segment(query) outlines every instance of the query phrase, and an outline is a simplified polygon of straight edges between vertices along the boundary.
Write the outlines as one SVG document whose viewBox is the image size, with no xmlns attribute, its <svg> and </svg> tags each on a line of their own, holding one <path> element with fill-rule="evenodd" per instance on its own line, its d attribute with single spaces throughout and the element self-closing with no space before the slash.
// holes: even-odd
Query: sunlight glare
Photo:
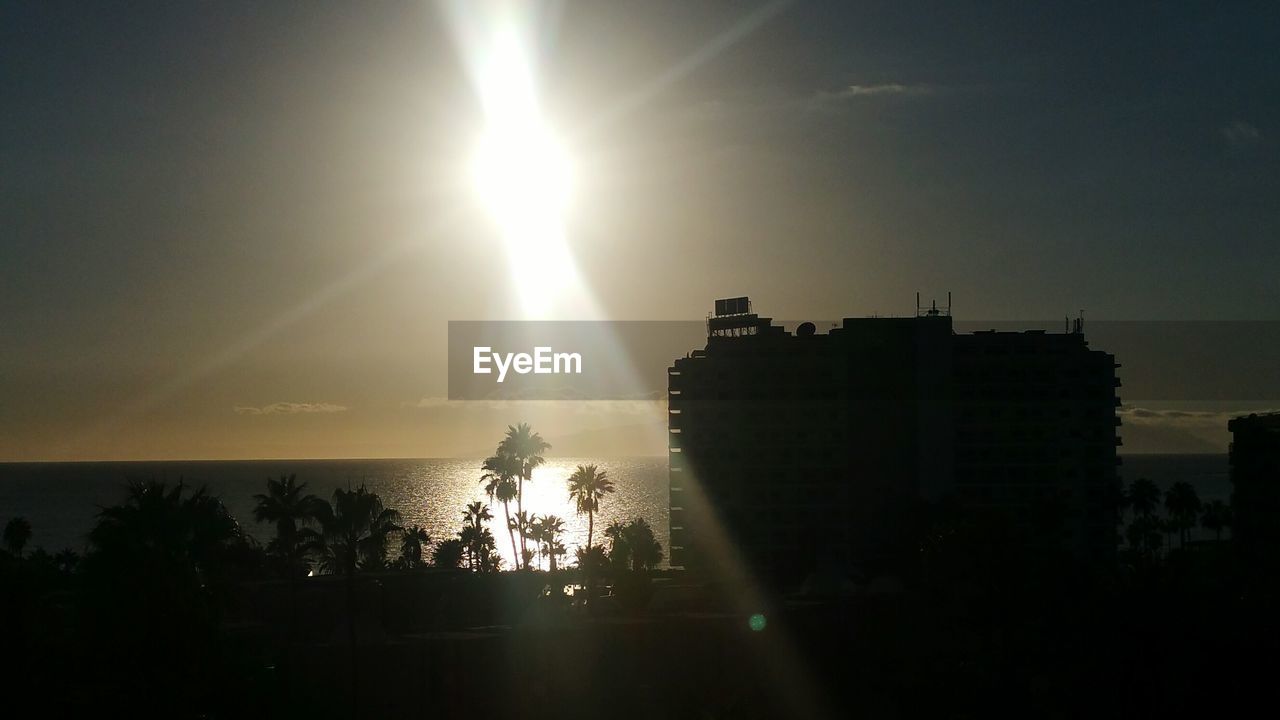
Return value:
<svg viewBox="0 0 1280 720">
<path fill-rule="evenodd" d="M 527 44 L 513 28 L 498 28 L 491 35 L 477 73 L 477 88 L 485 116 L 484 132 L 474 153 L 471 170 L 476 193 L 502 234 L 513 275 L 526 314 L 533 317 L 545 316 L 557 300 L 577 290 L 577 271 L 565 240 L 565 215 L 569 204 L 572 172 L 568 153 L 547 122 L 538 103 L 534 73 L 534 59 Z"/>
</svg>

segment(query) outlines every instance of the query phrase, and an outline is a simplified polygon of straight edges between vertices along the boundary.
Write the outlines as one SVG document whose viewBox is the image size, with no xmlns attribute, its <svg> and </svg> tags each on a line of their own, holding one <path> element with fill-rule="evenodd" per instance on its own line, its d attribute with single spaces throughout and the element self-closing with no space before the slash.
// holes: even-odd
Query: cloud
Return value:
<svg viewBox="0 0 1280 720">
<path fill-rule="evenodd" d="M 1236 120 L 1227 124 L 1220 129 L 1220 133 L 1229 145 L 1235 148 L 1242 148 L 1257 144 L 1261 139 L 1261 134 L 1257 127 L 1250 123 L 1240 120 Z"/>
<path fill-rule="evenodd" d="M 1227 424 L 1233 418 L 1256 413 L 1268 412 L 1260 401 L 1244 410 L 1241 405 L 1219 405 L 1215 407 L 1188 408 L 1158 407 L 1127 405 L 1117 410 L 1123 424 L 1120 433 L 1124 443 L 1122 451 L 1126 453 L 1225 453 L 1231 440 Z"/>
<path fill-rule="evenodd" d="M 320 414 L 328 414 L 345 412 L 349 409 L 345 406 L 329 403 L 309 403 L 277 402 L 262 407 L 242 406 L 233 407 L 235 413 L 241 415 L 252 415 L 256 416 L 265 415 Z"/>
<path fill-rule="evenodd" d="M 1130 406 L 1119 409 L 1118 414 L 1126 424 L 1143 425 L 1162 425 L 1221 429 L 1225 431 L 1227 422 L 1233 418 L 1256 413 L 1262 414 L 1271 411 L 1254 409 L 1242 410 L 1200 411 L 1168 409 L 1154 409 Z"/>
<path fill-rule="evenodd" d="M 835 101 L 859 98 L 894 96 L 914 96 L 931 94 L 934 90 L 931 86 L 919 84 L 892 83 L 853 84 L 836 91 L 823 91 L 818 94 L 818 101 Z"/>
<path fill-rule="evenodd" d="M 409 407 L 425 409 L 432 409 L 440 407 L 449 407 L 458 405 L 462 401 L 455 401 L 442 397 L 425 397 L 416 402 L 408 402 L 402 403 L 402 407 Z"/>
</svg>

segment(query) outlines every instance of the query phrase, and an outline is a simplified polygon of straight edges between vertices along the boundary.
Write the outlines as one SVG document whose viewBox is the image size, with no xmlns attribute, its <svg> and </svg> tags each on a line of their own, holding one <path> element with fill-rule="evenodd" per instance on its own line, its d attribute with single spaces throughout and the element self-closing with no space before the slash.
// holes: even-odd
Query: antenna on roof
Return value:
<svg viewBox="0 0 1280 720">
<path fill-rule="evenodd" d="M 920 293 L 916 292 L 916 317 L 926 317 L 951 316 L 951 292 L 949 291 L 947 295 L 947 303 L 945 308 L 939 308 L 936 299 L 932 300 L 928 308 L 922 307 L 920 300 Z"/>
</svg>

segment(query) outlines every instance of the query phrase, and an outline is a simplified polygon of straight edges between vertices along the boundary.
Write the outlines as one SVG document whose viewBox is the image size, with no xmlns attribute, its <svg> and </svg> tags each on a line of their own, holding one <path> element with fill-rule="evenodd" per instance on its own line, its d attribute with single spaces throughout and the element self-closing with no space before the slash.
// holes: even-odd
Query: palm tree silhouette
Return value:
<svg viewBox="0 0 1280 720">
<path fill-rule="evenodd" d="M 1231 524 L 1231 507 L 1220 500 L 1212 500 L 1203 507 L 1201 518 L 1201 524 L 1204 528 L 1215 532 L 1215 540 L 1220 542 L 1223 529 Z"/>
<path fill-rule="evenodd" d="M 598 470 L 596 465 L 579 465 L 568 479 L 569 498 L 574 501 L 577 514 L 588 514 L 588 526 L 587 549 L 593 546 L 594 515 L 599 509 L 599 505 L 604 496 L 614 491 L 614 487 L 605 470 Z"/>
<path fill-rule="evenodd" d="M 509 426 L 505 438 L 499 443 L 497 455 L 507 454 L 514 458 L 519 464 L 516 499 L 518 512 L 523 512 L 523 484 L 531 480 L 533 470 L 544 463 L 543 453 L 551 447 L 538 433 L 532 431 L 528 423 L 520 423 L 515 426 Z M 527 555 L 526 538 L 522 533 L 520 545 L 522 558 Z"/>
<path fill-rule="evenodd" d="M 415 569 L 423 566 L 423 548 L 431 543 L 429 532 L 417 524 L 402 531 L 400 565 L 405 569 Z"/>
<path fill-rule="evenodd" d="M 1160 520 L 1149 515 L 1141 515 L 1134 518 L 1125 531 L 1130 548 L 1144 558 L 1152 559 L 1163 542 L 1163 535 Z"/>
<path fill-rule="evenodd" d="M 32 534 L 32 528 L 30 523 L 26 518 L 19 516 L 11 519 L 5 526 L 3 533 L 3 541 L 6 549 L 20 559 L 26 546 Z"/>
<path fill-rule="evenodd" d="M 517 561 L 523 563 L 523 567 L 527 569 L 534 556 L 534 552 L 528 549 L 525 540 L 531 537 L 534 531 L 535 517 L 522 510 L 517 512 L 507 526 L 513 528 L 521 537 L 520 559 Z"/>
<path fill-rule="evenodd" d="M 1171 528 L 1179 534 L 1180 547 L 1184 547 L 1189 539 L 1191 529 L 1195 526 L 1202 503 L 1194 487 L 1185 481 L 1180 481 L 1172 485 L 1166 493 L 1165 498 L 1165 506 L 1168 511 Z"/>
<path fill-rule="evenodd" d="M 558 568 L 557 556 L 565 554 L 566 549 L 559 541 L 559 537 L 564 531 L 564 521 L 556 515 L 546 515 L 539 521 L 538 525 L 540 548 L 540 553 L 549 558 L 549 572 L 556 572 Z"/>
<path fill-rule="evenodd" d="M 1153 513 L 1158 505 L 1161 494 L 1159 489 L 1151 480 L 1144 478 L 1140 478 L 1131 483 L 1128 494 L 1129 504 L 1136 515 L 1148 517 Z"/>
<path fill-rule="evenodd" d="M 234 579 L 238 547 L 244 534 L 220 500 L 202 488 L 191 494 L 182 482 L 173 487 L 155 481 L 132 482 L 124 503 L 101 509 L 88 537 L 89 550 L 79 569 L 91 601 L 85 608 L 97 638 L 93 642 L 131 658 L 130 677 L 140 677 L 153 693 L 173 692 L 174 683 L 206 682 L 211 657 L 218 655 L 212 644 L 226 589 Z"/>
<path fill-rule="evenodd" d="M 375 570 L 385 567 L 389 535 L 401 531 L 400 516 L 396 510 L 385 507 L 381 498 L 361 484 L 354 490 L 335 489 L 331 502 L 318 501 L 316 509 L 316 517 L 320 525 L 320 533 L 314 537 L 311 545 L 320 556 L 321 567 L 329 572 L 341 573 L 344 577 L 346 624 L 349 653 L 351 697 L 353 704 L 359 696 L 360 677 L 356 646 L 354 578 L 357 569 Z"/>
<path fill-rule="evenodd" d="M 445 568 L 459 568 L 464 554 L 464 548 L 462 540 L 458 538 L 450 538 L 440 542 L 433 551 L 433 563 L 436 567 Z"/>
<path fill-rule="evenodd" d="M 469 567 L 474 570 L 479 570 L 485 543 L 485 535 L 492 537 L 484 526 L 485 522 L 492 519 L 492 515 L 487 507 L 482 503 L 477 501 L 469 504 L 463 514 L 463 527 L 459 534 L 461 540 L 464 546 Z"/>
<path fill-rule="evenodd" d="M 185 498 L 186 486 L 180 482 L 171 489 L 161 482 L 147 481 L 130 483 L 125 504 L 105 508 L 100 511 L 97 523 L 90 533 L 89 539 L 97 561 L 105 556 L 136 557 L 148 555 L 166 557 L 164 564 L 185 566 L 198 575 L 213 571 L 223 558 L 223 551 L 228 544 L 242 537 L 240 527 L 219 499 L 209 494 L 203 486 Z"/>
<path fill-rule="evenodd" d="M 69 548 L 66 548 L 55 555 L 54 560 L 59 569 L 65 573 L 73 573 L 81 561 L 79 554 Z"/>
<path fill-rule="evenodd" d="M 638 517 L 624 523 L 615 521 L 606 528 L 605 534 L 613 542 L 608 555 L 616 567 L 636 572 L 647 571 L 661 562 L 663 556 L 661 546 L 657 541 L 651 527 L 644 518 Z"/>
<path fill-rule="evenodd" d="M 512 550 L 512 554 L 517 570 L 520 569 L 520 554 L 516 545 L 514 530 L 509 509 L 509 502 L 518 498 L 518 478 L 522 467 L 520 461 L 512 455 L 500 453 L 485 460 L 482 467 L 485 472 L 482 476 L 482 482 L 486 482 L 485 491 L 491 500 L 495 499 L 503 505 L 505 519 Z"/>
<path fill-rule="evenodd" d="M 545 532 L 542 523 L 542 518 L 535 514 L 529 517 L 528 530 L 528 538 L 534 542 L 534 548 L 532 552 L 536 562 L 536 569 L 541 570 L 541 561 L 544 556 L 543 547 L 543 540 L 545 536 Z"/>
<path fill-rule="evenodd" d="M 306 483 L 297 483 L 295 474 L 287 476 L 282 475 L 279 480 L 267 479 L 267 493 L 253 495 L 256 502 L 253 512 L 255 521 L 273 523 L 276 527 L 276 537 L 268 546 L 268 553 L 280 560 L 287 576 L 291 577 L 305 573 L 307 569 L 306 554 L 308 536 L 300 532 L 300 528 L 308 526 L 316 522 L 323 503 L 318 497 L 306 493 Z"/>
<path fill-rule="evenodd" d="M 332 503 L 319 501 L 316 508 L 316 514 L 321 530 L 314 547 L 321 557 L 321 566 L 327 571 L 351 576 L 359 569 L 378 569 L 385 566 L 389 538 L 392 533 L 401 531 L 399 513 L 393 509 L 386 508 L 378 494 L 368 491 L 363 484 L 354 490 L 334 490 Z"/>
</svg>

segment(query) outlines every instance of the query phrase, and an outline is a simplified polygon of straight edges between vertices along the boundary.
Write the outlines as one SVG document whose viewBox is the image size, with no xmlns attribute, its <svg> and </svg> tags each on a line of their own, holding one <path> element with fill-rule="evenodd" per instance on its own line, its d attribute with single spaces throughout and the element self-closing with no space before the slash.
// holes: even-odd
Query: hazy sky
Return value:
<svg viewBox="0 0 1280 720">
<path fill-rule="evenodd" d="M 897 2 L 816 3 L 565 2 L 545 5 L 539 74 L 545 107 L 573 155 L 577 175 L 566 240 L 603 313 L 621 319 L 697 319 L 716 297 L 750 294 L 761 312 L 787 318 L 909 313 L 917 289 L 929 297 L 954 292 L 957 316 L 976 319 L 1056 318 L 1083 308 L 1090 317 L 1120 319 L 1278 319 L 1280 303 L 1280 5 L 1273 3 Z M 601 426 L 651 426 L 656 416 L 622 407 L 462 407 L 445 404 L 444 343 L 447 320 L 519 317 L 503 244 L 473 199 L 467 170 L 482 118 L 457 44 L 435 3 L 220 2 L 139 4 L 126 11 L 101 3 L 4 3 L 0 18 L 0 459 L 465 455 L 490 446 L 507 422 L 531 418 L 562 448 L 588 449 Z"/>
</svg>

